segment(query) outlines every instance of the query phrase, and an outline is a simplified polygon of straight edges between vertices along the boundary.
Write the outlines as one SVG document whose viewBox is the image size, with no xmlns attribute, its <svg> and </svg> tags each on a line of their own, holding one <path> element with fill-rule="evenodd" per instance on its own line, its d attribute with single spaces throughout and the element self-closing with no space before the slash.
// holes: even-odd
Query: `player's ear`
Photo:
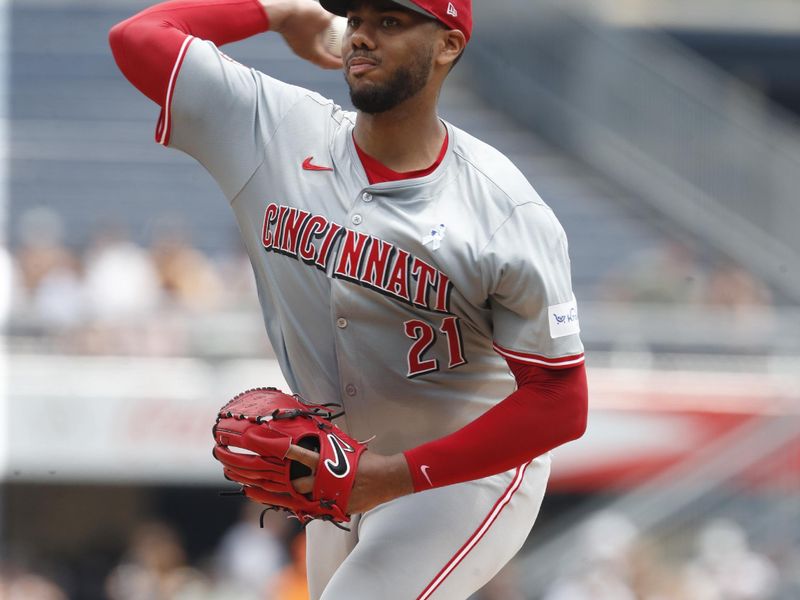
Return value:
<svg viewBox="0 0 800 600">
<path fill-rule="evenodd" d="M 458 30 L 442 30 L 439 42 L 439 51 L 436 57 L 436 63 L 440 65 L 450 67 L 458 58 L 463 52 L 466 45 L 466 39 L 463 33 Z"/>
</svg>

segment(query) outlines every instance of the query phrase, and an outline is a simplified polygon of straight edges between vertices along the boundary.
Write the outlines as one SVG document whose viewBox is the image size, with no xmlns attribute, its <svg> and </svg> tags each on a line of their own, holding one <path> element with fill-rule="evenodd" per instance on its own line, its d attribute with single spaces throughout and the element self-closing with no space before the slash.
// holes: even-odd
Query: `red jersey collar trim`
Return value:
<svg viewBox="0 0 800 600">
<path fill-rule="evenodd" d="M 449 131 L 445 128 L 446 133 L 440 153 L 432 165 L 424 169 L 406 172 L 397 172 L 384 165 L 376 159 L 365 153 L 359 146 L 356 141 L 353 133 L 351 133 L 354 146 L 361 162 L 370 184 L 375 184 L 423 177 L 432 173 L 442 162 L 446 154 L 449 143 Z"/>
</svg>

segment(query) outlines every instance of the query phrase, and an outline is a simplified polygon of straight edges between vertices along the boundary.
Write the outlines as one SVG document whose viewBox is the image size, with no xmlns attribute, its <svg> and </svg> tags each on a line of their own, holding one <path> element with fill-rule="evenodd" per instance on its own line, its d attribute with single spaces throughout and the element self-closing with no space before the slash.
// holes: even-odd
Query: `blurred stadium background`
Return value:
<svg viewBox="0 0 800 600">
<path fill-rule="evenodd" d="M 800 32 L 800 4 L 795 0 L 502 0 L 476 0 L 476 34 L 443 99 L 443 115 L 509 154 L 559 216 L 568 233 L 589 364 L 591 411 L 588 434 L 556 453 L 550 493 L 524 552 L 475 600 L 743 600 L 800 598 Z M 0 248 L 0 318 L 5 324 L 0 382 L 0 598 L 18 600 L 303 599 L 302 533 L 280 518 L 258 530 L 257 512 L 216 493 L 224 484 L 210 454 L 209 420 L 222 401 L 243 388 L 281 381 L 263 331 L 249 270 L 228 208 L 208 175 L 191 160 L 152 142 L 157 109 L 122 80 L 105 42 L 109 27 L 145 5 L 135 0 L 8 0 L 0 2 L 2 237 Z M 278 36 L 267 35 L 225 48 L 240 61 L 349 104 L 340 75 L 311 68 L 292 57 Z"/>
</svg>

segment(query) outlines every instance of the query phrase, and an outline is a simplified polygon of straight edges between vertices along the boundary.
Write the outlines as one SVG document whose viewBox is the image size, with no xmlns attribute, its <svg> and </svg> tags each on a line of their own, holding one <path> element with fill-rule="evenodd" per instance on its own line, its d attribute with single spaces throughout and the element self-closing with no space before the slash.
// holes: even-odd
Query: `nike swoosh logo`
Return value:
<svg viewBox="0 0 800 600">
<path fill-rule="evenodd" d="M 335 170 L 331 167 L 327 167 L 313 164 L 313 156 L 309 156 L 304 160 L 302 164 L 302 169 L 310 171 L 332 171 Z"/>
<path fill-rule="evenodd" d="M 431 486 L 433 486 L 432 482 L 427 472 L 428 471 L 430 467 L 427 465 L 421 465 L 420 469 L 423 475 Z"/>
<path fill-rule="evenodd" d="M 350 464 L 346 456 L 345 452 L 354 452 L 354 449 L 348 444 L 339 439 L 338 437 L 332 434 L 327 434 L 328 440 L 336 456 L 336 460 L 326 459 L 324 463 L 329 472 L 337 478 L 343 478 L 350 472 Z"/>
</svg>

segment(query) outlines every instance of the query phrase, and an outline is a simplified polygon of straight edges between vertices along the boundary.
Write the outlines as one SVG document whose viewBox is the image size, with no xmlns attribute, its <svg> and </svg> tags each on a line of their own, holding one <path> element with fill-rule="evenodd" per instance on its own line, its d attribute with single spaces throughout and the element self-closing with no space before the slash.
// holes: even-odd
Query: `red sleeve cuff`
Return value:
<svg viewBox="0 0 800 600">
<path fill-rule="evenodd" d="M 411 476 L 414 491 L 417 492 L 436 487 L 430 479 L 428 474 L 429 466 L 420 464 L 417 460 L 417 455 L 421 453 L 416 451 L 418 449 L 414 449 L 403 452 L 408 465 Z M 424 465 L 425 469 L 421 469 Z"/>
</svg>

